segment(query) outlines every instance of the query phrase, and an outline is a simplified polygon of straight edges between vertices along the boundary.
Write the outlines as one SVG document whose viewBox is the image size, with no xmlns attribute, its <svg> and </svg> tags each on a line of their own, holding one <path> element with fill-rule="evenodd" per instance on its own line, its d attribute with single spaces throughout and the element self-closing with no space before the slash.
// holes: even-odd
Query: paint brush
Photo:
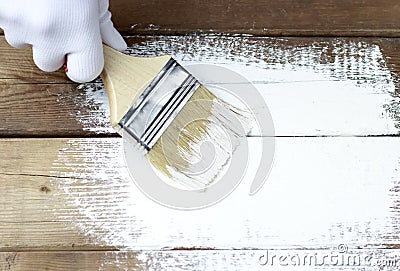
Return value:
<svg viewBox="0 0 400 271">
<path fill-rule="evenodd" d="M 222 168 L 228 162 L 236 143 L 234 139 L 244 135 L 235 118 L 243 116 L 238 110 L 213 94 L 175 60 L 169 55 L 148 58 L 130 56 L 116 51 L 108 46 L 104 46 L 105 66 L 101 76 L 106 88 L 110 103 L 111 125 L 121 134 L 127 134 L 141 146 L 152 165 L 170 178 L 180 175 L 186 178 L 185 185 L 192 188 L 199 188 L 207 186 L 215 180 Z"/>
</svg>

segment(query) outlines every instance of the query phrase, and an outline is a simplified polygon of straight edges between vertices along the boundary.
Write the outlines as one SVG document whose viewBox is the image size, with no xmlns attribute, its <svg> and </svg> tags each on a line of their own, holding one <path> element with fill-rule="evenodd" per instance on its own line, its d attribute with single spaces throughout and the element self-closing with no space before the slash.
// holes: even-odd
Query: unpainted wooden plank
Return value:
<svg viewBox="0 0 400 271">
<path fill-rule="evenodd" d="M 397 17 L 400 7 L 397 1 L 393 0 L 374 1 L 370 0 L 341 1 L 333 0 L 323 1 L 319 0 L 309 1 L 295 0 L 297 1 L 281 0 L 270 2 L 251 0 L 232 1 L 224 0 L 216 2 L 202 1 L 148 1 L 144 2 L 136 1 L 128 3 L 124 0 L 117 0 L 110 3 L 114 21 L 119 30 L 134 33 L 164 33 L 169 34 L 174 33 L 211 32 L 246 33 L 262 35 L 339 35 L 363 35 L 370 36 L 377 35 L 398 36 L 400 27 Z"/>
<path fill-rule="evenodd" d="M 327 249 L 342 243 L 355 247 L 398 247 L 399 221 L 399 138 L 375 138 L 277 138 L 275 159 L 270 176 L 262 189 L 254 196 L 248 195 L 251 182 L 259 165 L 260 143 L 257 138 L 250 138 L 248 168 L 239 187 L 223 201 L 212 207 L 190 212 L 179 211 L 162 206 L 147 198 L 135 185 L 127 171 L 122 153 L 123 149 L 121 140 L 117 138 L 59 139 L 0 139 L 0 180 L 3 193 L 0 199 L 0 250 L 62 250 L 79 249 L 83 250 L 115 248 L 123 249 L 204 248 L 231 249 L 261 249 L 305 247 L 318 249 L 323 248 Z"/>
<path fill-rule="evenodd" d="M 46 73 L 39 70 L 34 64 L 32 57 L 32 53 L 31 49 L 16 49 L 11 47 L 5 40 L 4 36 L 0 36 L 0 84 L 17 82 L 36 83 L 42 82 L 50 83 L 61 82 L 65 83 L 69 82 L 63 71 L 61 71 L 50 73 Z"/>
<path fill-rule="evenodd" d="M 202 1 L 157 1 L 153 0 L 144 2 L 138 1 L 115 0 L 110 2 L 110 7 L 113 14 L 113 20 L 118 30 L 128 33 L 143 34 L 165 34 L 210 33 L 239 33 L 269 36 L 374 36 L 400 37 L 400 25 L 397 19 L 400 7 L 396 0 L 373 1 L 369 0 L 343 1 L 333 0 L 324 1 L 320 0 L 308 1 L 297 0 L 293 1 L 285 0 L 279 0 L 271 2 L 266 2 L 253 0 L 249 1 L 242 0 L 233 2 L 228 0 L 224 0 L 216 2 Z"/>
<path fill-rule="evenodd" d="M 75 84 L 14 84 L 12 85 L 0 85 L 0 134 L 4 137 L 41 137 L 45 136 L 50 137 L 65 137 L 99 135 L 115 135 L 109 124 L 109 112 L 107 96 L 103 87 L 98 84 L 94 84 L 82 88 Z"/>
<path fill-rule="evenodd" d="M 9 271 L 36 270 L 55 270 L 53 271 L 69 270 L 123 270 L 122 267 L 129 266 L 129 270 L 144 270 L 145 263 L 137 259 L 139 253 L 137 252 L 126 253 L 108 252 L 61 252 L 6 252 L 0 253 L 0 270 Z M 124 257 L 125 261 L 120 261 L 118 257 Z"/>
</svg>

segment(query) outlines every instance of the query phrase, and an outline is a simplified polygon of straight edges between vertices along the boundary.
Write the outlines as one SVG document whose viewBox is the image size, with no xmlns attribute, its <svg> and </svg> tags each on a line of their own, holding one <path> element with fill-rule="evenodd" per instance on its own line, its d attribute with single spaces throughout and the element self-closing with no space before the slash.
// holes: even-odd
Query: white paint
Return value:
<svg viewBox="0 0 400 271">
<path fill-rule="evenodd" d="M 318 249 L 305 250 L 300 248 L 296 249 L 270 250 L 221 250 L 217 251 L 213 250 L 161 251 L 143 251 L 137 254 L 124 252 L 118 252 L 108 253 L 107 257 L 109 262 L 102 270 L 108 270 L 116 267 L 120 270 L 135 270 L 139 269 L 155 271 L 164 270 L 177 270 L 181 271 L 192 270 L 202 270 L 206 271 L 215 270 L 221 271 L 244 270 L 260 271 L 269 270 L 337 270 L 365 270 L 372 271 L 381 269 L 397 271 L 400 259 L 397 249 L 375 249 L 372 251 L 369 249 L 358 249 L 354 247 L 348 247 L 348 251 L 340 253 L 336 245 L 331 248 L 322 250 Z M 264 257 L 268 257 L 268 262 Z"/>
<path fill-rule="evenodd" d="M 114 132 L 110 125 L 110 110 L 109 106 L 108 97 L 103 85 L 99 83 L 92 83 L 90 84 L 82 84 L 78 86 L 78 90 L 82 92 L 74 98 L 74 102 L 77 108 L 79 109 L 77 115 L 72 117 L 76 118 L 82 125 L 84 131 L 97 132 L 95 133 L 102 134 L 110 133 Z"/>
<path fill-rule="evenodd" d="M 117 139 L 71 139 L 64 150 L 60 150 L 52 174 L 64 178 L 52 180 L 60 186 L 55 198 L 67 207 L 54 210 L 60 219 L 64 219 L 80 232 L 102 245 L 139 249 L 173 247 L 263 248 L 296 246 L 327 247 L 343 242 L 356 245 L 391 243 L 400 231 L 395 222 L 399 214 L 392 208 L 398 200 L 398 193 L 389 191 L 399 182 L 399 138 L 340 138 L 278 138 L 277 153 L 274 167 L 265 187 L 254 198 L 247 195 L 257 159 L 257 138 L 249 139 L 253 154 L 248 176 L 238 189 L 225 200 L 212 208 L 191 212 L 176 211 L 160 206 L 143 196 L 130 180 L 122 158 L 121 140 Z M 190 37 L 157 37 L 150 41 L 135 45 L 131 52 L 140 56 L 173 53 L 183 64 L 198 63 L 218 63 L 241 73 L 255 83 L 265 98 L 274 118 L 277 135 L 338 135 L 342 136 L 399 133 L 393 115 L 388 108 L 400 100 L 394 93 L 394 83 L 378 45 L 362 42 L 323 42 L 294 47 L 284 39 L 264 39 L 256 41 L 241 37 Z M 76 106 L 89 113 L 76 116 L 87 130 L 108 134 L 108 105 L 104 90 L 92 91 L 97 84 L 81 86 L 83 93 L 76 98 Z M 335 57 L 327 60 L 327 50 L 333 50 Z"/>
<path fill-rule="evenodd" d="M 361 85 L 375 86 L 387 90 L 393 90 L 393 80 L 387 67 L 381 51 L 377 45 L 363 41 L 361 42 L 335 40 L 323 42 L 315 42 L 311 43 L 306 38 L 302 46 L 298 40 L 295 47 L 287 38 L 262 38 L 230 37 L 207 35 L 209 36 L 193 36 L 157 37 L 145 43 L 137 44 L 127 50 L 132 54 L 151 56 L 166 54 L 170 54 L 185 64 L 192 62 L 197 63 L 231 64 L 241 65 L 244 75 L 254 81 L 272 82 L 303 81 L 308 81 L 313 78 L 308 76 L 303 78 L 301 72 L 308 72 L 308 74 L 318 74 L 325 75 L 325 81 L 334 78 L 338 80 L 351 80 Z M 272 70 L 277 77 L 264 77 L 264 72 L 259 78 L 257 71 L 261 69 Z M 299 76 L 286 76 L 284 72 L 289 71 L 300 71 Z M 329 59 L 329 49 L 335 59 Z M 314 77 L 320 80 L 322 76 Z"/>
<path fill-rule="evenodd" d="M 380 49 L 377 45 L 360 42 L 345 43 L 338 41 L 330 43 L 291 48 L 284 50 L 274 44 L 274 39 L 265 39 L 265 49 L 260 41 L 255 47 L 236 49 L 229 48 L 227 53 L 218 54 L 218 48 L 212 43 L 213 39 L 203 38 L 201 46 L 195 43 L 189 43 L 190 48 L 175 55 L 185 64 L 206 61 L 219 64 L 240 73 L 252 81 L 262 94 L 274 118 L 276 135 L 284 136 L 335 135 L 333 136 L 399 134 L 399 122 L 394 118 L 395 106 L 400 103 L 400 96 L 395 94 L 395 83 L 386 65 Z M 323 57 L 328 48 L 333 48 L 334 60 L 326 63 L 322 62 Z M 187 50 L 200 53 L 198 55 L 187 57 Z M 225 43 L 236 42 L 235 38 L 226 38 Z M 252 41 L 244 39 L 243 44 Z M 206 78 L 200 78 L 204 82 L 208 82 Z M 219 82 L 223 85 L 230 82 Z M 262 56 L 266 57 L 262 63 Z"/>
<path fill-rule="evenodd" d="M 399 138 L 278 138 L 275 164 L 265 187 L 254 197 L 247 196 L 252 177 L 257 156 L 252 156 L 248 173 L 240 186 L 227 199 L 208 209 L 187 212 L 168 209 L 149 200 L 134 186 L 128 175 L 122 159 L 121 141 L 117 139 L 70 139 L 64 150 L 60 150 L 51 174 L 63 177 L 52 181 L 60 187 L 54 198 L 66 207 L 53 210 L 60 219 L 66 221 L 79 232 L 101 245 L 114 246 L 129 249 L 159 249 L 167 247 L 271 248 L 303 246 L 310 247 L 328 247 L 341 243 L 364 246 L 368 244 L 397 243 L 391 238 L 399 234 L 393 219 L 399 214 L 392 209 L 398 199 L 398 194 L 390 191 L 397 183 L 400 168 L 399 161 L 400 145 Z M 257 153 L 257 138 L 249 138 L 252 153 Z"/>
<path fill-rule="evenodd" d="M 318 135 L 348 136 L 355 135 L 376 135 L 399 134 L 399 129 L 398 122 L 394 119 L 391 111 L 385 108 L 392 103 L 400 103 L 400 97 L 393 97 L 385 93 L 376 93 L 374 88 L 361 87 L 357 86 L 351 81 L 335 81 L 317 81 L 290 83 L 258 84 L 255 86 L 259 89 L 266 101 L 274 120 L 276 135 L 287 136 L 295 135 L 299 136 Z M 291 73 L 287 73 L 289 77 Z"/>
<path fill-rule="evenodd" d="M 146 30 L 159 30 L 160 28 L 160 26 L 158 25 L 153 24 L 149 24 L 145 29 Z"/>
<path fill-rule="evenodd" d="M 293 46 L 288 39 L 270 38 L 225 37 L 216 35 L 206 36 L 148 37 L 146 42 L 136 44 L 128 50 L 132 55 L 149 56 L 170 53 L 183 64 L 206 63 L 218 64 L 240 73 L 253 82 L 263 95 L 274 119 L 277 135 L 283 136 L 294 135 L 300 136 L 309 135 L 385 135 L 398 134 L 400 125 L 396 119 L 400 97 L 395 92 L 395 84 L 380 48 L 375 44 L 363 41 L 357 42 L 344 42 L 340 40 L 313 43 L 305 38 L 305 44 Z M 113 131 L 109 126 L 109 111 L 105 91 L 101 90 L 92 91 L 100 86 L 96 84 L 80 86 L 84 92 L 76 98 L 76 106 L 89 114 L 79 114 L 75 117 L 81 122 L 86 130 L 101 133 L 107 133 Z M 207 78 L 199 78 L 208 83 Z M 224 84 L 230 82 L 218 82 Z"/>
</svg>

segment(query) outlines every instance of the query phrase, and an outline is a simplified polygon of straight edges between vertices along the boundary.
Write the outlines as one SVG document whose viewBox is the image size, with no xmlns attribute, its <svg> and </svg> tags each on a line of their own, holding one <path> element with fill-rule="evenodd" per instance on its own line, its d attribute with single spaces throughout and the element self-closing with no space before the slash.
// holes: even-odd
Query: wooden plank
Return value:
<svg viewBox="0 0 400 271">
<path fill-rule="evenodd" d="M 371 39 L 323 39 L 295 38 L 285 39 L 267 38 L 248 38 L 208 36 L 164 37 L 147 37 L 128 38 L 131 53 L 135 55 L 148 56 L 171 53 L 187 67 L 199 64 L 218 65 L 242 75 L 259 90 L 272 114 L 278 136 L 305 136 L 326 135 L 330 136 L 367 135 L 389 135 L 398 134 L 400 126 L 399 93 L 399 62 L 400 40 L 381 39 L 376 41 Z M 51 80 L 38 74 L 27 74 L 21 69 L 16 73 L 9 73 L 9 64 L 0 62 L 0 74 L 4 74 L 4 78 L 0 79 L 0 135 L 4 137 L 17 136 L 66 136 L 80 136 L 115 135 L 109 125 L 109 113 L 107 96 L 101 84 L 97 83 L 79 85 L 62 83 L 64 79 L 49 74 Z M 210 83 L 224 88 L 233 82 L 226 78 L 216 82 L 210 82 L 206 67 L 194 74 L 211 87 Z M 24 51 L 15 50 L 5 46 L 3 41 L 4 57 L 10 55 L 15 58 Z M 260 114 L 260 108 L 252 108 Z M 49 82 L 43 85 L 34 82 Z M 31 70 L 35 69 L 31 62 Z M 57 82 L 63 84 L 51 84 Z"/>
<path fill-rule="evenodd" d="M 0 121 L 1 125 L 0 132 L 1 136 L 6 137 L 20 136 L 25 137 L 62 136 L 66 137 L 98 135 L 104 134 L 109 135 L 114 133 L 109 124 L 109 112 L 107 95 L 101 86 L 91 85 L 84 88 L 80 88 L 73 84 L 14 84 L 12 85 L 0 85 Z"/>
<path fill-rule="evenodd" d="M 106 253 L 82 253 L 60 252 L 45 252 L 41 253 L 23 252 L 10 252 L 8 253 L 0 253 L 0 270 L 14 271 L 21 270 L 52 270 L 56 271 L 65 270 L 100 270 L 103 263 L 106 258 Z"/>
<path fill-rule="evenodd" d="M 352 38 L 269 38 L 247 37 L 233 37 L 221 35 L 188 35 L 184 36 L 144 36 L 124 37 L 131 48 L 127 51 L 133 55 L 140 56 L 150 56 L 168 54 L 172 55 L 184 64 L 189 64 L 193 62 L 242 65 L 249 67 L 249 74 L 254 73 L 254 68 L 272 69 L 276 70 L 282 67 L 289 67 L 293 69 L 298 69 L 302 67 L 314 68 L 320 73 L 327 73 L 337 79 L 346 79 L 360 80 L 360 72 L 365 72 L 370 76 L 371 72 L 364 65 L 370 62 L 375 65 L 370 69 L 375 69 L 381 65 L 392 71 L 393 75 L 398 74 L 400 58 L 397 53 L 400 49 L 400 39 Z M 6 44 L 4 37 L 0 37 L 0 84 L 25 83 L 67 83 L 65 76 L 60 76 L 61 73 L 44 73 L 37 71 L 31 59 L 31 53 L 30 49 L 22 50 L 15 49 Z M 383 63 L 376 63 L 379 59 Z"/>
<path fill-rule="evenodd" d="M 124 0 L 114 0 L 110 4 L 113 15 L 113 19 L 119 30 L 132 33 L 162 33 L 166 34 L 177 33 L 209 32 L 247 33 L 259 35 L 309 35 L 319 36 L 323 35 L 336 36 L 360 35 L 365 36 L 399 36 L 400 24 L 396 18 L 400 10 L 400 6 L 396 0 L 384 0 L 380 1 L 366 0 L 347 1 L 341 0 L 316 0 L 312 1 L 292 0 L 263 1 L 251 0 L 232 1 L 224 0 L 215 2 L 203 1 L 159 1 L 153 0 L 144 2 L 138 1 L 128 2 Z"/>
<path fill-rule="evenodd" d="M 220 271 L 245 270 L 264 270 L 268 268 L 276 270 L 286 269 L 290 267 L 301 268 L 301 270 L 320 270 L 324 269 L 335 270 L 361 270 L 375 270 L 380 267 L 386 270 L 397 270 L 400 261 L 398 257 L 400 251 L 380 249 L 374 250 L 363 250 L 355 249 L 346 253 L 338 253 L 337 249 L 329 250 L 299 250 L 280 251 L 270 250 L 231 250 L 221 251 L 211 250 L 159 251 L 106 252 L 36 252 L 0 253 L 0 269 L 11 271 L 34 270 L 52 270 L 56 271 L 69 270 L 158 270 L 202 270 L 209 271 L 216 270 Z M 293 261 L 289 260 L 293 256 Z"/>
<path fill-rule="evenodd" d="M 0 180 L 1 184 L 0 211 L 0 249 L 4 251 L 15 250 L 92 250 L 118 248 L 131 250 L 176 248 L 259 249 L 299 248 L 328 249 L 343 243 L 352 247 L 391 248 L 400 246 L 398 239 L 399 231 L 399 138 L 370 137 L 366 138 L 278 138 L 274 165 L 266 184 L 257 195 L 250 197 L 248 191 L 258 165 L 259 145 L 257 138 L 249 138 L 250 150 L 249 168 L 241 184 L 229 197 L 213 207 L 191 212 L 184 212 L 167 208 L 154 203 L 140 192 L 129 177 L 122 155 L 122 146 L 119 138 L 57 139 L 0 139 Z"/>
<path fill-rule="evenodd" d="M 32 54 L 31 49 L 15 49 L 8 45 L 3 36 L 0 36 L 0 84 L 16 82 L 21 82 L 37 83 L 41 82 L 52 83 L 60 82 L 67 83 L 68 80 L 63 71 L 60 71 L 52 73 L 47 73 L 43 72 L 36 68 L 32 59 Z"/>
<path fill-rule="evenodd" d="M 341 0 L 329 0 L 325 1 L 319 0 L 308 1 L 296 0 L 278 0 L 271 2 L 266 2 L 254 0 L 246 0 L 234 1 L 224 0 L 216 2 L 202 1 L 159 1 L 153 0 L 144 2 L 140 1 L 112 0 L 109 5 L 113 14 L 113 20 L 117 28 L 125 33 L 146 34 L 165 34 L 210 33 L 240 33 L 269 36 L 377 36 L 400 37 L 400 24 L 396 18 L 400 8 L 396 0 L 384 0 L 380 1 L 366 0 L 345 1 Z"/>
<path fill-rule="evenodd" d="M 383 92 L 373 93 L 373 88 L 369 87 L 363 88 L 347 82 L 332 81 L 289 82 L 261 84 L 254 84 L 261 94 L 272 115 L 276 136 L 343 136 L 356 135 L 360 136 L 375 135 L 390 135 L 399 133 L 399 111 L 397 107 L 399 98 L 388 93 Z M 44 137 L 61 137 L 115 135 L 109 123 L 109 109 L 107 95 L 102 85 L 95 83 L 78 88 L 74 85 L 59 84 L 15 85 L 0 85 L 0 117 L 1 121 L 0 134 L 4 137 Z M 210 84 L 208 89 L 215 90 L 219 88 L 231 89 L 227 84 Z M 252 107 L 257 117 L 263 114 L 263 107 L 257 104 Z M 261 132 L 254 130 L 251 135 L 259 136 Z M 246 88 L 247 84 L 234 86 Z M 287 73 L 286 78 L 290 77 L 294 73 Z M 292 122 L 295 115 L 296 121 Z"/>
</svg>

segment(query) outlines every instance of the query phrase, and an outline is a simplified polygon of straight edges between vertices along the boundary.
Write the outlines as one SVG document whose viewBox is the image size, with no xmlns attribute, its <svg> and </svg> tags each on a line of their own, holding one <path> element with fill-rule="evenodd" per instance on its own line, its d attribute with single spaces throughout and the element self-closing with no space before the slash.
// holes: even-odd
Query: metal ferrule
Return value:
<svg viewBox="0 0 400 271">
<path fill-rule="evenodd" d="M 119 126 L 135 139 L 148 151 L 151 149 L 187 102 L 200 85 L 200 84 L 195 78 L 173 59 L 171 58 L 162 70 L 149 85 L 144 91 L 128 112 L 119 123 Z"/>
</svg>

